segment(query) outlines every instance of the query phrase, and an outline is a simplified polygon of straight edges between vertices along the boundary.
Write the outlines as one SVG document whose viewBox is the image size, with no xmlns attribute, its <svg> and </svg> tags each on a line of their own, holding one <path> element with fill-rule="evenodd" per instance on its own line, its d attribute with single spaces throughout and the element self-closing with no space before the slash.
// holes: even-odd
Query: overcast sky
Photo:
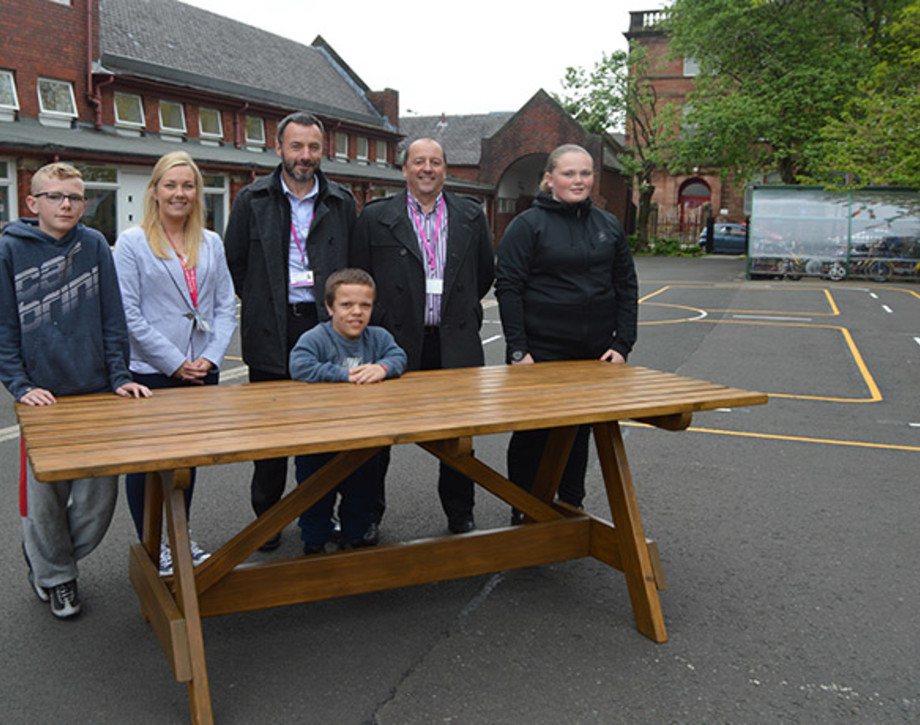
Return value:
<svg viewBox="0 0 920 725">
<path fill-rule="evenodd" d="M 507 0 L 467 0 L 455 3 L 412 0 L 350 0 L 337 5 L 296 0 L 182 0 L 187 3 L 307 44 L 320 34 L 373 91 L 388 87 L 400 91 L 400 115 L 466 114 L 518 110 L 540 87 L 551 93 L 561 91 L 560 82 L 568 66 L 592 67 L 605 51 L 625 49 L 630 11 L 659 9 L 668 3 L 659 0 L 580 0 L 576 2 L 511 2 Z"/>
</svg>

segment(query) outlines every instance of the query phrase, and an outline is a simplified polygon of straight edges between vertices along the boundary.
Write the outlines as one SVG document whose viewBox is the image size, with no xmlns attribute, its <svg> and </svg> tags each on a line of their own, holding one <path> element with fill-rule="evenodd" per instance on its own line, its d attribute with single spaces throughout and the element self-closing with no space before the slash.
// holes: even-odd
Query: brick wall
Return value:
<svg viewBox="0 0 920 725">
<path fill-rule="evenodd" d="M 45 0 L 4 0 L 0 6 L 0 36 L 2 44 L 2 56 L 0 67 L 14 71 L 21 116 L 34 118 L 38 116 L 37 78 L 42 77 L 72 82 L 79 121 L 92 121 L 93 115 L 87 100 L 86 66 L 87 48 L 87 2 L 91 5 L 95 21 L 93 27 L 94 44 L 93 57 L 98 57 L 98 0 L 72 0 L 72 5 L 68 6 Z"/>
</svg>

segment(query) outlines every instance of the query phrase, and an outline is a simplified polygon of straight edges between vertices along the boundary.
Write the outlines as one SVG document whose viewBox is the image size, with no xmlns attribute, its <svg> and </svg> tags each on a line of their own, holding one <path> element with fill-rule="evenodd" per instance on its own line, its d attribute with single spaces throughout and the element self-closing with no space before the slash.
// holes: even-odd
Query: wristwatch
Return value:
<svg viewBox="0 0 920 725">
<path fill-rule="evenodd" d="M 512 362 L 521 362 L 527 354 L 525 351 L 519 350 L 515 350 L 511 353 L 510 358 Z"/>
</svg>

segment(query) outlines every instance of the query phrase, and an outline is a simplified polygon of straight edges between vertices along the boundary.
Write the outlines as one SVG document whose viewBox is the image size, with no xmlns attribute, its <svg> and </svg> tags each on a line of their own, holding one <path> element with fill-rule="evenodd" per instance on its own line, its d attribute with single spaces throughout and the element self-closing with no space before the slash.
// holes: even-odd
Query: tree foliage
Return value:
<svg viewBox="0 0 920 725">
<path fill-rule="evenodd" d="M 920 0 L 914 0 L 897 15 L 892 23 L 879 31 L 876 48 L 878 60 L 871 75 L 860 83 L 859 92 L 852 98 L 839 118 L 829 120 L 822 131 L 820 140 L 812 152 L 813 179 L 832 186 L 893 184 L 920 188 L 920 42 Z"/>
<path fill-rule="evenodd" d="M 842 163 L 843 157 L 831 158 L 822 129 L 835 128 L 835 139 L 857 120 L 868 121 L 867 109 L 853 105 L 864 92 L 865 81 L 885 69 L 883 76 L 899 75 L 900 56 L 890 53 L 890 24 L 903 8 L 920 0 L 690 0 L 675 0 L 665 21 L 673 53 L 697 59 L 701 70 L 684 119 L 688 130 L 672 160 L 672 167 L 714 165 L 743 179 L 776 171 L 785 183 L 795 183 L 804 177 L 827 173 L 828 164 Z M 906 120 L 893 114 L 890 121 Z"/>
</svg>

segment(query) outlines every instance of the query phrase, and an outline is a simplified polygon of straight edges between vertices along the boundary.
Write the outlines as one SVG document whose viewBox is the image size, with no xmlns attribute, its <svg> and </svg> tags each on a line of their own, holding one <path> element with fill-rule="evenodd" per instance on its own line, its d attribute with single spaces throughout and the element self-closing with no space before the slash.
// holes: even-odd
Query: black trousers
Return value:
<svg viewBox="0 0 920 725">
<path fill-rule="evenodd" d="M 255 460 L 251 484 L 251 504 L 254 512 L 258 517 L 282 498 L 286 485 L 288 458 L 281 458 Z M 318 321 L 315 303 L 300 303 L 296 305 L 288 305 L 287 316 L 287 349 L 289 353 L 303 333 L 315 326 Z M 287 363 L 285 375 L 251 368 L 248 375 L 251 383 L 290 379 Z"/>
<path fill-rule="evenodd" d="M 438 491 L 442 507 L 449 521 L 461 520 L 473 515 L 474 499 L 474 482 L 466 476 L 441 461 L 439 468 Z M 423 344 L 420 370 L 442 369 L 441 348 L 439 328 L 426 328 Z M 380 469 L 381 473 L 375 513 L 378 524 L 385 509 L 385 478 L 390 459 L 390 448 L 385 448 L 380 457 L 381 461 Z"/>
<path fill-rule="evenodd" d="M 511 438 L 507 452 L 508 478 L 518 486 L 528 491 L 532 491 L 538 469 L 549 434 L 547 430 L 514 431 Z M 577 507 L 582 507 L 585 494 L 585 479 L 587 464 L 590 426 L 582 425 L 578 429 L 572 449 L 558 488 L 558 499 Z"/>
</svg>

